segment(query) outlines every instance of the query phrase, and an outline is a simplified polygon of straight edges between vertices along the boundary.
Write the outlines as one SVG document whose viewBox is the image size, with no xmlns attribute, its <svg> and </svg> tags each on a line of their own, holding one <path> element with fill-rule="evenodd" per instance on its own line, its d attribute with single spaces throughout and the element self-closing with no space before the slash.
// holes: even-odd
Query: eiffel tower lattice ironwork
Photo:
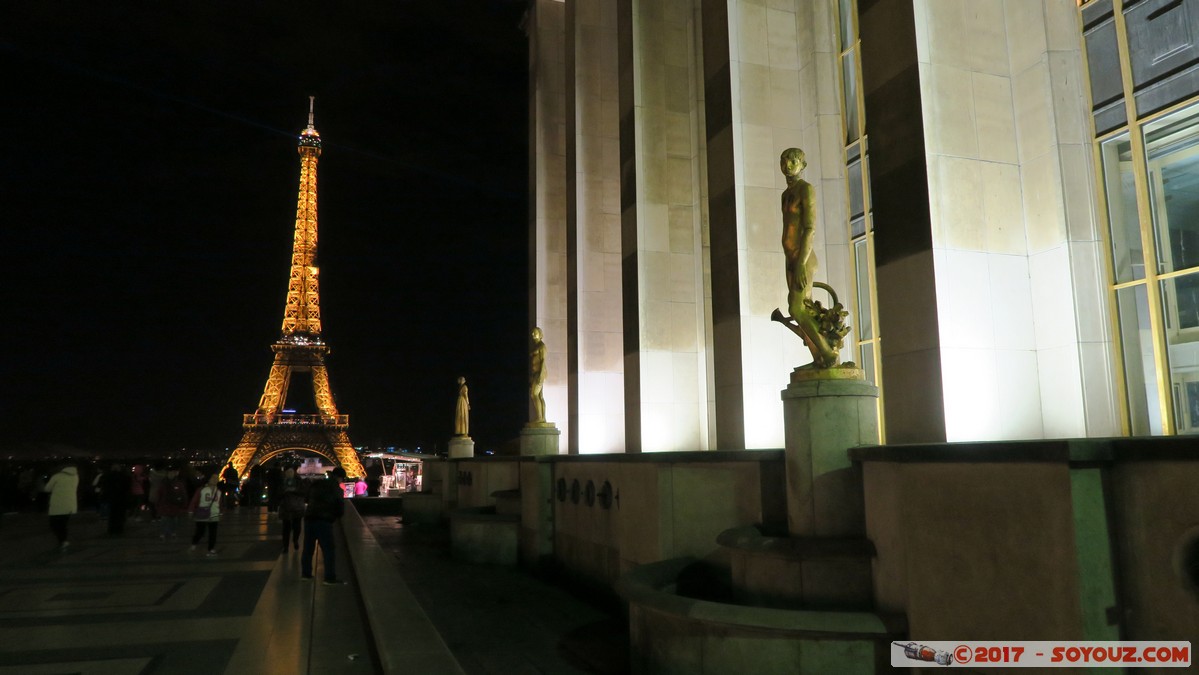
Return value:
<svg viewBox="0 0 1199 675">
<path fill-rule="evenodd" d="M 313 452 L 341 466 L 349 476 L 366 476 L 348 435 L 349 416 L 338 412 L 330 387 L 325 359 L 330 350 L 321 337 L 317 252 L 317 166 L 321 151 L 320 137 L 313 125 L 312 99 L 310 98 L 309 122 L 299 137 L 298 152 L 302 160 L 290 276 L 281 336 L 271 347 L 275 355 L 262 396 L 255 412 L 243 416 L 244 435 L 228 461 L 241 473 L 248 467 L 264 462 L 285 451 L 298 450 Z M 310 373 L 317 414 L 302 414 L 284 412 L 292 375 Z"/>
</svg>

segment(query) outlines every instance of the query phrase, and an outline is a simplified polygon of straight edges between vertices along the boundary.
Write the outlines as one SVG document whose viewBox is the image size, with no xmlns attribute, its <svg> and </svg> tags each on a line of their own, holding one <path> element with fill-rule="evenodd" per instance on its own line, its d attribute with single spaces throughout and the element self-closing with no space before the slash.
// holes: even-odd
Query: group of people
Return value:
<svg viewBox="0 0 1199 675">
<path fill-rule="evenodd" d="M 271 511 L 277 513 L 282 526 L 281 554 L 302 550 L 301 579 L 313 580 L 313 560 L 318 546 L 321 552 L 324 584 L 336 584 L 334 525 L 344 512 L 346 473 L 339 467 L 332 470 L 326 480 L 301 480 L 292 466 L 280 471 L 278 483 L 271 486 Z M 231 463 L 223 472 L 199 470 L 185 478 L 179 467 L 169 466 L 154 482 L 147 505 L 159 524 L 159 539 L 175 539 L 183 526 L 183 518 L 189 514 L 194 524 L 190 550 L 195 551 L 206 536 L 208 557 L 217 557 L 216 541 L 222 512 L 232 506 L 228 495 L 236 494 L 237 474 Z M 70 516 L 79 510 L 79 472 L 76 465 L 67 463 L 45 481 L 44 492 L 49 493 L 48 505 L 49 525 L 58 542 L 59 551 L 69 549 L 68 528 Z M 108 533 L 122 534 L 132 486 L 141 479 L 136 470 L 127 471 L 119 463 L 96 479 L 95 486 L 108 510 Z"/>
</svg>

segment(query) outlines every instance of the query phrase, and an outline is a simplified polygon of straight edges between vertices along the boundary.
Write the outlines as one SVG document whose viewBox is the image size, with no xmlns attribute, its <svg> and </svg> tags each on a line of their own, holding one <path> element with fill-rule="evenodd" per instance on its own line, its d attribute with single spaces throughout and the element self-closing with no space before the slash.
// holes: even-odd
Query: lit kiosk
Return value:
<svg viewBox="0 0 1199 675">
<path fill-rule="evenodd" d="M 261 399 L 255 412 L 243 416 L 244 435 L 228 461 L 242 474 L 248 466 L 262 463 L 282 452 L 292 449 L 313 452 L 343 468 L 349 476 L 366 476 L 348 436 L 348 415 L 338 413 L 330 387 L 325 361 L 329 348 L 321 337 L 321 329 L 317 258 L 317 166 L 321 151 L 321 139 L 313 124 L 311 96 L 308 126 L 301 132 L 298 144 L 301 166 L 290 275 L 281 336 L 272 346 L 275 356 Z M 310 373 L 316 414 L 299 414 L 284 412 L 292 374 Z"/>
</svg>

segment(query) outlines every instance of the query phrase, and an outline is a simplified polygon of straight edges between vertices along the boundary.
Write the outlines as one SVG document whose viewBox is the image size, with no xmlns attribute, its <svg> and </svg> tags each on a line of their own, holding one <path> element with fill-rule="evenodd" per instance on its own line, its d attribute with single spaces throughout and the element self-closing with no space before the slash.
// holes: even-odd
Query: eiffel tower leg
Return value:
<svg viewBox="0 0 1199 675">
<path fill-rule="evenodd" d="M 337 415 L 337 411 L 333 399 L 328 379 L 326 366 L 322 365 L 314 365 L 311 370 L 313 392 L 316 406 L 321 413 L 327 415 Z"/>
<path fill-rule="evenodd" d="M 290 380 L 290 366 L 286 364 L 286 360 L 283 354 L 278 353 L 272 366 L 257 410 L 272 415 L 279 412 L 286 399 L 286 393 Z"/>
<path fill-rule="evenodd" d="M 350 441 L 348 435 L 345 431 L 331 432 L 331 442 L 339 464 L 346 472 L 347 476 L 365 478 L 366 474 Z"/>
<path fill-rule="evenodd" d="M 256 456 L 266 437 L 266 432 L 255 430 L 247 430 L 228 460 L 234 467 L 240 475 L 244 475 L 246 467 L 250 466 L 256 458 Z"/>
</svg>

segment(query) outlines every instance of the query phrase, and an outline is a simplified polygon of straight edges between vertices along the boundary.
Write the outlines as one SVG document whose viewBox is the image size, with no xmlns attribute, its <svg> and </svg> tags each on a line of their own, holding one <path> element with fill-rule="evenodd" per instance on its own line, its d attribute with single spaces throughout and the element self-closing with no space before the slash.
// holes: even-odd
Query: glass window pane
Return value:
<svg viewBox="0 0 1199 675">
<path fill-rule="evenodd" d="M 1158 269 L 1163 273 L 1199 266 L 1199 106 L 1193 106 L 1146 125 L 1145 134 L 1150 190 L 1150 203 L 1154 225 Z"/>
<path fill-rule="evenodd" d="M 1162 297 L 1164 324 L 1169 344 L 1181 344 L 1199 341 L 1199 273 L 1194 273 L 1160 281 Z M 1195 365 L 1199 369 L 1199 361 Z"/>
<path fill-rule="evenodd" d="M 859 138 L 858 128 L 859 124 L 857 99 L 856 58 L 856 51 L 850 50 L 842 58 L 843 94 L 843 108 L 845 112 L 844 116 L 846 128 L 846 144 L 852 143 Z"/>
<path fill-rule="evenodd" d="M 1144 278 L 1144 256 L 1137 213 L 1136 191 L 1134 182 L 1130 141 L 1126 133 L 1102 143 L 1101 150 L 1105 189 L 1109 218 L 1115 280 L 1120 283 Z"/>
<path fill-rule="evenodd" d="M 1163 280 L 1161 286 L 1170 379 L 1174 402 L 1176 431 L 1180 433 L 1199 434 L 1199 273 Z"/>
<path fill-rule="evenodd" d="M 1153 343 L 1150 330 L 1147 291 L 1144 284 L 1117 290 L 1117 302 L 1131 430 L 1134 435 L 1163 434 L 1163 428 L 1157 393 L 1158 380 L 1153 357 Z"/>
<path fill-rule="evenodd" d="M 857 237 L 866 233 L 866 226 L 865 217 L 851 221 L 851 237 Z"/>
<path fill-rule="evenodd" d="M 848 165 L 847 170 L 848 175 L 849 207 L 851 220 L 864 216 L 862 176 L 862 161 L 855 161 Z"/>
<path fill-rule="evenodd" d="M 860 341 L 873 338 L 873 330 L 871 316 L 869 275 L 869 267 L 870 263 L 867 246 L 867 242 L 864 238 L 854 242 L 854 249 L 857 296 L 857 311 L 858 333 Z"/>
<path fill-rule="evenodd" d="M 840 50 L 843 51 L 853 43 L 854 39 L 853 17 L 855 0 L 839 0 Z"/>
<path fill-rule="evenodd" d="M 877 386 L 878 384 L 876 373 L 874 354 L 874 343 L 865 343 L 860 346 L 860 366 L 865 372 L 865 380 Z"/>
</svg>

